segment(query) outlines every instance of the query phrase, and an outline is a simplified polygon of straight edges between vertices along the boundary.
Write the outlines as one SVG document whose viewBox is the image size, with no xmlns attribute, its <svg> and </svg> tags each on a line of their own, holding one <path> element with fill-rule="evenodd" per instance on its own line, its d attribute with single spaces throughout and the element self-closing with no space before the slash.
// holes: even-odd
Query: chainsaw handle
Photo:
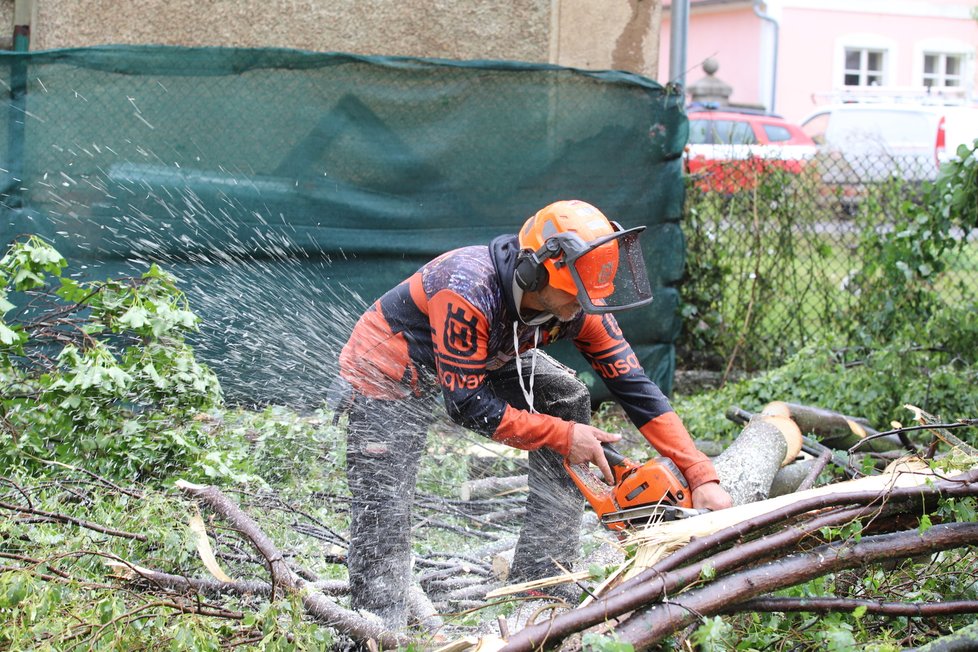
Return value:
<svg viewBox="0 0 978 652">
<path fill-rule="evenodd" d="M 616 449 L 608 443 L 604 442 L 601 445 L 608 463 L 612 467 L 619 465 L 626 460 L 626 457 Z"/>
</svg>

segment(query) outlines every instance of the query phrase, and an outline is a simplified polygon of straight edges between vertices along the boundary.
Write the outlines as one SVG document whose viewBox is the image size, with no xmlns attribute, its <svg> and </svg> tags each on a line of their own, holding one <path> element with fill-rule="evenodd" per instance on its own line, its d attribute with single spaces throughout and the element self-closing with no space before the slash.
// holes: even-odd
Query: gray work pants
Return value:
<svg viewBox="0 0 978 652">
<path fill-rule="evenodd" d="M 415 398 L 402 401 L 380 401 L 357 396 L 349 413 L 347 448 L 347 471 L 352 500 L 348 563 L 352 607 L 376 613 L 393 629 L 403 629 L 406 623 L 405 596 L 411 580 L 410 511 L 414 496 L 416 477 L 432 412 L 431 399 Z M 563 466 L 562 457 L 547 448 L 529 452 L 529 494 L 526 504 L 527 511 L 514 556 L 510 581 L 520 582 L 561 573 L 556 562 L 568 569 L 578 556 L 580 523 L 584 500 Z M 565 367 L 538 350 L 534 382 L 534 406 L 537 411 L 581 423 L 590 422 L 590 398 L 586 387 Z M 485 382 L 496 395 L 516 407 L 528 407 L 520 387 L 515 363 L 488 374 Z M 530 354 L 523 354 L 523 380 L 528 385 Z"/>
</svg>

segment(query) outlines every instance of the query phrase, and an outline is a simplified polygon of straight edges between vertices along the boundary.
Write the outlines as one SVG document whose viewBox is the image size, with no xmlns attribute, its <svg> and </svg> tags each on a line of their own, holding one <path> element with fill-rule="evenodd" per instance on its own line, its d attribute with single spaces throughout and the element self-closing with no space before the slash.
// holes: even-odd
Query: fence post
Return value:
<svg viewBox="0 0 978 652">
<path fill-rule="evenodd" d="M 21 190 L 23 181 L 27 87 L 27 57 L 23 54 L 16 54 L 11 58 L 10 73 L 10 101 L 8 113 L 8 168 L 7 179 L 0 190 L 5 197 L 4 202 L 8 208 L 22 208 Z M 15 53 L 25 53 L 29 52 L 33 0 L 15 0 L 14 17 L 13 49 Z"/>
</svg>

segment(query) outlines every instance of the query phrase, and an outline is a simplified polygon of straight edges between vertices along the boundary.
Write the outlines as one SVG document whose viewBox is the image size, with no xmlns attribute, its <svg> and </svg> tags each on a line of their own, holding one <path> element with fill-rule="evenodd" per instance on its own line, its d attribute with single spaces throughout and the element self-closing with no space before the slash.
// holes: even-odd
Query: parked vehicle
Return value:
<svg viewBox="0 0 978 652">
<path fill-rule="evenodd" d="M 945 106 L 937 104 L 881 102 L 858 102 L 823 106 L 802 119 L 802 128 L 819 146 L 820 152 L 846 163 L 835 167 L 836 178 L 825 178 L 827 182 L 850 182 L 857 178 L 862 182 L 875 182 L 894 177 L 916 182 L 935 178 L 941 162 L 954 155 L 958 145 L 978 138 L 978 108 Z"/>
<path fill-rule="evenodd" d="M 702 189 L 729 192 L 754 188 L 759 174 L 780 169 L 797 175 L 816 151 L 813 141 L 797 126 L 776 115 L 750 109 L 691 107 L 687 113 L 689 121 L 689 138 L 686 150 L 686 170 L 697 178 L 696 184 Z"/>
</svg>

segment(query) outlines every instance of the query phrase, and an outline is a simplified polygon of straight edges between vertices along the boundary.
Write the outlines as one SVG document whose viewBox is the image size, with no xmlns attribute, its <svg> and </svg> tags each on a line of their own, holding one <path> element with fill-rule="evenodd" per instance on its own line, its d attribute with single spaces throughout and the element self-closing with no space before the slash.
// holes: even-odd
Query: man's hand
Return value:
<svg viewBox="0 0 978 652">
<path fill-rule="evenodd" d="M 716 482 L 708 482 L 695 488 L 692 493 L 693 506 L 697 509 L 702 509 L 719 510 L 731 507 L 733 503 L 731 496 Z"/>
<path fill-rule="evenodd" d="M 602 442 L 616 442 L 622 439 L 620 435 L 606 432 L 588 425 L 580 424 L 575 424 L 571 433 L 567 461 L 572 465 L 586 463 L 591 463 L 597 466 L 603 474 L 605 482 L 610 485 L 614 485 L 614 477 L 601 445 Z"/>
</svg>

